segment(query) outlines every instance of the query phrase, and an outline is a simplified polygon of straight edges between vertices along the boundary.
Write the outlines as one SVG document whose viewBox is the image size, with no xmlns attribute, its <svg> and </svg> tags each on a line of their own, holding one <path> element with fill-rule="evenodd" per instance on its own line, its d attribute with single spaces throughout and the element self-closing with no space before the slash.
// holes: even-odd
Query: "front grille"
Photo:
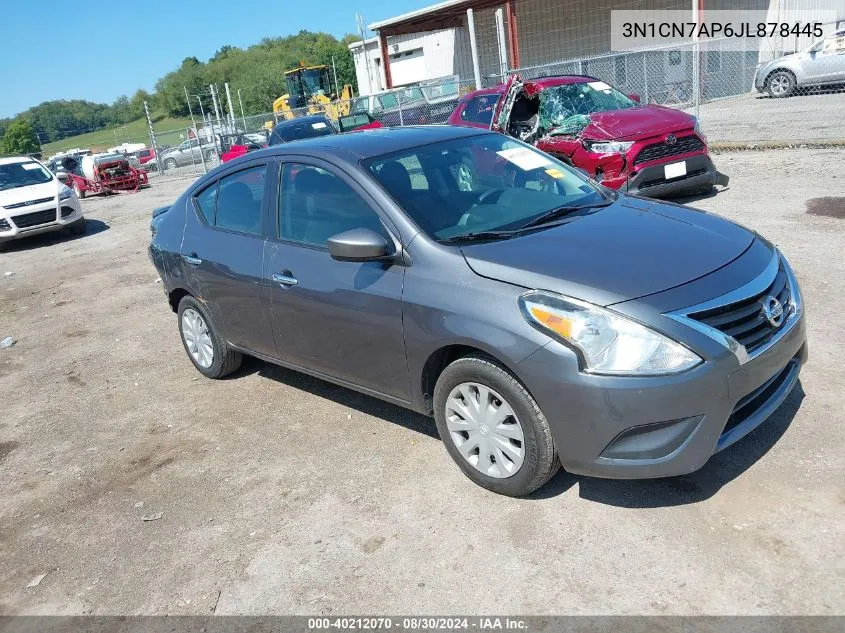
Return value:
<svg viewBox="0 0 845 633">
<path fill-rule="evenodd" d="M 789 320 L 793 308 L 790 304 L 791 296 L 790 287 L 782 261 L 780 262 L 776 276 L 770 285 L 760 293 L 736 302 L 723 306 L 689 314 L 690 318 L 712 327 L 729 336 L 745 347 L 749 353 L 767 343 Z M 777 298 L 784 310 L 783 318 L 777 327 L 770 324 L 763 311 L 763 301 L 769 297 Z"/>
<path fill-rule="evenodd" d="M 722 433 L 724 435 L 744 422 L 765 405 L 779 392 L 800 361 L 793 359 L 777 374 L 771 378 L 765 383 L 740 400 L 732 412 Z"/>
<path fill-rule="evenodd" d="M 687 172 L 687 174 L 680 178 L 675 178 L 668 180 L 662 177 L 643 182 L 639 187 L 640 190 L 650 187 L 661 185 L 668 183 L 673 183 L 685 180 L 686 179 L 698 176 L 706 173 L 707 169 L 700 169 Z"/>
<path fill-rule="evenodd" d="M 700 138 L 694 134 L 683 137 L 678 137 L 675 143 L 671 144 L 664 142 L 648 145 L 640 151 L 634 161 L 634 165 L 649 161 L 657 160 L 688 153 L 703 150 L 704 144 Z"/>
<path fill-rule="evenodd" d="M 54 197 L 41 198 L 43 199 L 30 200 L 5 206 L 6 209 L 13 209 L 20 208 L 28 206 L 33 206 L 37 204 L 40 204 L 54 201 Z"/>
<path fill-rule="evenodd" d="M 18 228 L 27 228 L 56 221 L 56 209 L 48 209 L 48 210 L 14 216 L 11 219 Z"/>
</svg>

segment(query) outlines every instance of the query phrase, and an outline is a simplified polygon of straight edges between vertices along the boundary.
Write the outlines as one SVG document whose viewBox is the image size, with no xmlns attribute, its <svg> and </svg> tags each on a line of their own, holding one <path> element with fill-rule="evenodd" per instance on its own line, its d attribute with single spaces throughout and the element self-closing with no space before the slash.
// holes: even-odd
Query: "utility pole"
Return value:
<svg viewBox="0 0 845 633">
<path fill-rule="evenodd" d="M 190 100 L 186 86 L 183 86 L 185 93 L 187 103 L 189 110 L 190 117 L 192 121 L 192 125 L 195 131 L 198 135 L 198 131 L 193 114 Z"/>
<path fill-rule="evenodd" d="M 363 52 L 367 74 L 368 94 L 373 94 L 371 70 L 367 48 L 367 43 L 364 24 L 364 20 L 361 15 L 356 13 L 356 18 L 363 45 Z"/>
<path fill-rule="evenodd" d="M 231 132 L 234 133 L 235 129 L 235 117 L 232 99 L 228 81 L 224 85 L 225 90 L 229 107 L 229 119 L 231 127 Z"/>
<path fill-rule="evenodd" d="M 244 126 L 244 132 L 246 132 L 247 128 L 245 119 L 243 106 L 241 96 L 241 89 L 238 89 L 237 92 L 240 108 L 242 117 L 242 121 Z"/>
<path fill-rule="evenodd" d="M 334 79 L 335 86 L 336 90 L 335 95 L 336 93 L 336 98 L 340 99 L 340 94 L 338 81 L 337 76 L 335 60 L 334 56 L 332 56 L 332 64 Z"/>
<path fill-rule="evenodd" d="M 220 111 L 216 92 L 214 84 L 210 84 L 209 87 L 211 94 L 213 103 L 214 113 L 218 121 L 220 121 Z"/>
</svg>

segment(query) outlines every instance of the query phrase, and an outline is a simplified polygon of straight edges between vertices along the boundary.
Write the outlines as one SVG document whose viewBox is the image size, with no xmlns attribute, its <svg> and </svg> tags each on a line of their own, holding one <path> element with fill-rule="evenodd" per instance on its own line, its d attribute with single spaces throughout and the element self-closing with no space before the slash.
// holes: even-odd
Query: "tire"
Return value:
<svg viewBox="0 0 845 633">
<path fill-rule="evenodd" d="M 522 384 L 506 369 L 490 358 L 480 355 L 471 355 L 454 361 L 441 373 L 435 386 L 433 404 L 437 429 L 448 452 L 466 476 L 479 485 L 496 493 L 516 497 L 527 495 L 544 485 L 557 471 L 560 465 L 548 423 L 538 405 Z M 494 461 L 482 460 L 480 447 L 477 461 L 482 467 L 475 465 L 461 453 L 453 433 L 463 422 L 453 409 L 446 411 L 452 396 L 468 389 L 471 397 L 482 399 L 481 391 L 466 385 L 476 385 L 488 389 L 493 403 L 499 401 L 499 407 L 509 406 L 513 415 L 507 417 L 508 424 L 499 424 L 496 428 L 509 427 L 508 437 L 512 439 L 519 429 L 522 433 L 521 447 L 522 461 L 517 468 L 514 460 L 510 465 L 515 469 L 510 473 Z M 467 447 L 483 435 L 482 442 L 486 441 L 497 450 L 499 457 L 492 457 L 502 463 L 512 461 L 508 458 L 502 459 L 509 452 L 496 449 L 502 436 L 492 439 L 496 432 L 482 422 L 464 441 Z"/>
<path fill-rule="evenodd" d="M 188 295 L 182 298 L 178 307 L 178 323 L 181 340 L 188 357 L 200 373 L 209 378 L 218 379 L 230 374 L 238 369 L 242 362 L 242 354 L 229 348 L 226 342 L 219 334 L 208 315 L 206 309 L 192 296 Z M 211 362 L 207 364 L 201 361 L 208 358 L 202 356 L 196 357 L 189 347 L 189 343 L 186 339 L 186 312 L 190 312 L 187 317 L 190 322 L 192 314 L 196 314 L 201 318 L 207 333 L 212 352 Z"/>
<path fill-rule="evenodd" d="M 80 188 L 78 184 L 74 182 L 73 187 L 72 187 L 74 192 L 78 199 L 84 199 L 86 196 L 86 190 Z"/>
<path fill-rule="evenodd" d="M 797 85 L 796 79 L 790 71 L 780 70 L 770 74 L 766 81 L 766 89 L 771 98 L 782 98 L 790 96 L 794 92 Z"/>
<path fill-rule="evenodd" d="M 84 235 L 86 232 L 86 221 L 84 217 L 83 217 L 68 226 L 68 230 L 71 235 L 78 236 Z"/>
<path fill-rule="evenodd" d="M 211 162 L 216 158 L 216 154 L 217 153 L 212 150 L 208 150 L 205 155 L 205 159 L 207 162 Z"/>
<path fill-rule="evenodd" d="M 171 158 L 164 160 L 164 168 L 167 169 L 173 169 L 177 167 L 177 163 L 175 159 Z"/>
</svg>

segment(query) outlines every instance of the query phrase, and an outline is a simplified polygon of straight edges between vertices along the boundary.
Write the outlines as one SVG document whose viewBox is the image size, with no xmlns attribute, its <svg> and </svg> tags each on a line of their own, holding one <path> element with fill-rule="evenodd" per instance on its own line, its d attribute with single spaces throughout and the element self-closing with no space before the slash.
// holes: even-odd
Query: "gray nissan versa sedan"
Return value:
<svg viewBox="0 0 845 633">
<path fill-rule="evenodd" d="M 801 294 L 788 262 L 771 243 L 747 229 L 706 212 L 609 191 L 540 151 L 502 134 L 446 126 L 373 130 L 309 139 L 249 154 L 217 168 L 189 187 L 170 207 L 154 211 L 150 256 L 160 274 L 189 359 L 202 374 L 215 379 L 236 370 L 244 353 L 323 378 L 434 417 L 445 447 L 467 477 L 502 495 L 524 495 L 544 484 L 561 464 L 571 472 L 608 478 L 643 478 L 687 474 L 764 422 L 792 391 L 807 353 Z"/>
</svg>

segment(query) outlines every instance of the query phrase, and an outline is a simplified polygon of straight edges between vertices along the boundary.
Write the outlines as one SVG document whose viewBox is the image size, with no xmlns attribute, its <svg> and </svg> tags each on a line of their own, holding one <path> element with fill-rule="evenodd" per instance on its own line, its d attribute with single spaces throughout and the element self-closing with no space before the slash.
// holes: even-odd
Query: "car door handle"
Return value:
<svg viewBox="0 0 845 633">
<path fill-rule="evenodd" d="M 194 253 L 191 256 L 183 255 L 183 259 L 185 263 L 194 266 L 198 266 L 202 263 L 202 259 L 196 257 Z"/>
<path fill-rule="evenodd" d="M 272 276 L 272 280 L 278 283 L 283 286 L 294 286 L 298 284 L 298 280 L 290 274 L 281 274 L 273 273 Z"/>
</svg>

